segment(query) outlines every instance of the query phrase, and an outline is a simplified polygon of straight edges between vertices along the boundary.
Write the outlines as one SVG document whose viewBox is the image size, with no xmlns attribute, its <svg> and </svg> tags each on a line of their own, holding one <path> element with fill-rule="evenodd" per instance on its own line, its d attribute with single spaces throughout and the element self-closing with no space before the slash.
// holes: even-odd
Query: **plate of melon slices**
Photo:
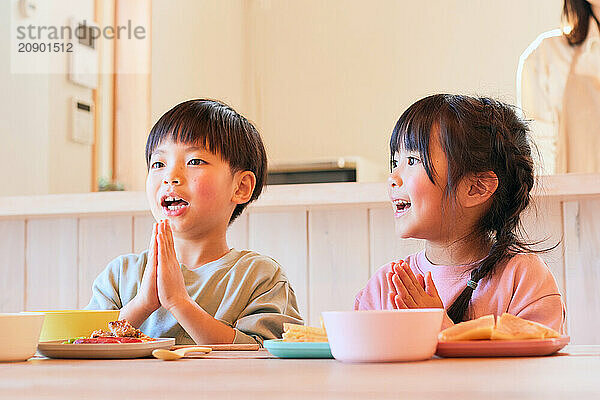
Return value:
<svg viewBox="0 0 600 400">
<path fill-rule="evenodd" d="M 493 315 L 487 315 L 473 320 L 460 323 L 444 330 L 439 334 L 436 355 L 440 357 L 519 357 L 546 356 L 556 353 L 569 343 L 570 337 L 561 335 L 553 329 L 539 323 L 504 313 L 496 319 Z"/>
</svg>

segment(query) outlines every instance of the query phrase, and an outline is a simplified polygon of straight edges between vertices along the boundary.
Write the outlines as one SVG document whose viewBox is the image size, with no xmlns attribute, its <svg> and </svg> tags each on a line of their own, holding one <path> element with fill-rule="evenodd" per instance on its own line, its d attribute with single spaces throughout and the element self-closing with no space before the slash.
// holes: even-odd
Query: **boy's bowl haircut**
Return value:
<svg viewBox="0 0 600 400">
<path fill-rule="evenodd" d="M 230 224 L 238 217 L 249 203 L 257 199 L 260 195 L 266 179 L 267 171 L 267 160 L 265 148 L 260 135 L 252 123 L 225 103 L 216 100 L 204 99 L 194 99 L 180 103 L 164 114 L 156 123 L 151 130 L 147 140 L 145 154 L 148 169 L 150 165 L 150 159 L 155 149 L 166 139 L 178 143 L 203 146 L 212 153 L 217 155 L 229 164 L 232 172 L 245 171 L 252 171 L 256 178 L 256 183 L 250 200 L 246 203 L 237 205 L 230 219 Z"/>
</svg>

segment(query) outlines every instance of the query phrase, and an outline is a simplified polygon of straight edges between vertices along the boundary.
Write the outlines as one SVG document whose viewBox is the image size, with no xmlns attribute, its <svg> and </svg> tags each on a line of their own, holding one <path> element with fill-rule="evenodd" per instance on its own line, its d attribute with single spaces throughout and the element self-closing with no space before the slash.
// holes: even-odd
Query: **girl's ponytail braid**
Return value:
<svg viewBox="0 0 600 400">
<path fill-rule="evenodd" d="M 495 267 L 509 257 L 522 250 L 529 250 L 526 244 L 520 241 L 516 234 L 519 229 L 521 212 L 530 204 L 530 192 L 534 183 L 534 172 L 531 151 L 527 138 L 527 126 L 520 120 L 509 106 L 490 99 L 479 99 L 482 105 L 482 111 L 486 116 L 490 126 L 483 126 L 490 138 L 491 162 L 491 170 L 497 175 L 499 182 L 498 189 L 494 195 L 490 208 L 481 221 L 479 232 L 491 235 L 493 240 L 488 254 L 471 273 L 470 282 L 447 310 L 448 316 L 456 323 L 463 322 L 471 299 L 478 282 L 492 274 Z"/>
</svg>

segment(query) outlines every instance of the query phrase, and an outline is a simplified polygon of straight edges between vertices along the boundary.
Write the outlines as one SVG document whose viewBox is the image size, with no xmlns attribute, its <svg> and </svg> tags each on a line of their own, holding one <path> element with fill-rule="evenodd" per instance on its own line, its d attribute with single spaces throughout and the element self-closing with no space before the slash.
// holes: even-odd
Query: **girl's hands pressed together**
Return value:
<svg viewBox="0 0 600 400">
<path fill-rule="evenodd" d="M 425 278 L 419 273 L 416 277 L 407 263 L 403 261 L 402 263 L 392 263 L 392 271 L 386 275 L 391 291 L 388 293 L 389 299 L 393 306 L 398 309 L 417 308 L 443 308 L 443 303 L 437 291 L 430 272 L 428 272 Z"/>
<path fill-rule="evenodd" d="M 186 290 L 184 281 L 180 266 L 176 256 L 172 232 L 169 221 L 164 219 L 158 224 L 157 245 L 157 283 L 158 295 L 161 305 L 168 310 L 181 304 L 187 302 L 190 298 Z"/>
</svg>

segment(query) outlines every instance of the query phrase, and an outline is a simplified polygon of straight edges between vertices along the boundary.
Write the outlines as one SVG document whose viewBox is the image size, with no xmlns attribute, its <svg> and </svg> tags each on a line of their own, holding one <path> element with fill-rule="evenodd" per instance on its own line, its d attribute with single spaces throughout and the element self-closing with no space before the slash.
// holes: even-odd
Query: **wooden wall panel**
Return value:
<svg viewBox="0 0 600 400">
<path fill-rule="evenodd" d="M 25 288 L 25 220 L 20 219 L 18 220 L 1 220 L 0 223 L 0 253 L 2 257 L 0 264 L 0 312 L 19 312 L 24 310 Z"/>
<path fill-rule="evenodd" d="M 83 309 L 88 303 L 92 294 L 92 285 L 94 280 L 110 261 L 121 255 L 132 253 L 133 241 L 133 218 L 129 216 L 102 216 L 100 217 L 81 217 L 79 221 L 79 277 L 78 284 L 79 288 L 78 307 Z"/>
<path fill-rule="evenodd" d="M 308 277 L 308 264 L 307 253 L 308 249 L 307 236 L 307 211 L 303 209 L 278 212 L 266 212 L 250 213 L 249 218 L 249 248 L 262 254 L 274 258 L 283 268 L 293 288 L 297 298 L 300 312 L 306 323 L 310 318 L 308 303 L 309 294 Z"/>
<path fill-rule="evenodd" d="M 565 243 L 565 278 L 567 298 L 568 331 L 573 344 L 600 344 L 600 297 L 597 292 L 600 285 L 600 218 L 600 200 L 566 201 L 563 206 Z"/>
<path fill-rule="evenodd" d="M 368 212 L 367 208 L 351 207 L 344 207 L 332 209 L 309 209 L 309 236 L 309 312 L 311 325 L 318 325 L 321 312 L 335 310 L 352 310 L 354 306 L 354 298 L 358 291 L 363 288 L 369 277 L 369 249 Z"/>
<path fill-rule="evenodd" d="M 154 217 L 149 213 L 146 215 L 137 215 L 133 217 L 133 253 L 139 253 L 147 249 L 148 249 L 151 235 L 152 231 L 152 226 L 155 221 Z"/>
<path fill-rule="evenodd" d="M 78 304 L 78 222 L 76 217 L 60 217 L 56 218 L 41 218 L 28 220 L 26 234 L 26 290 L 25 309 L 29 311 L 55 309 L 76 309 Z"/>
<path fill-rule="evenodd" d="M 369 211 L 369 224 L 370 246 L 371 250 L 370 255 L 370 276 L 378 269 L 391 261 L 400 259 L 424 249 L 424 241 L 417 239 L 402 239 L 395 235 L 394 219 L 392 207 L 383 207 L 371 208 Z"/>
<path fill-rule="evenodd" d="M 557 244 L 556 248 L 548 252 L 539 254 L 541 258 L 545 261 L 551 270 L 564 297 L 565 294 L 565 283 L 563 253 L 564 251 L 564 244 L 562 240 L 562 203 L 560 199 L 556 198 L 536 198 L 529 209 L 524 212 L 522 216 L 522 222 L 529 241 L 534 242 L 542 240 L 542 242 L 533 247 L 540 250 L 547 249 Z"/>
<path fill-rule="evenodd" d="M 230 248 L 243 249 L 247 249 L 249 241 L 248 234 L 248 213 L 244 212 L 231 224 L 227 232 L 227 241 Z"/>
</svg>

